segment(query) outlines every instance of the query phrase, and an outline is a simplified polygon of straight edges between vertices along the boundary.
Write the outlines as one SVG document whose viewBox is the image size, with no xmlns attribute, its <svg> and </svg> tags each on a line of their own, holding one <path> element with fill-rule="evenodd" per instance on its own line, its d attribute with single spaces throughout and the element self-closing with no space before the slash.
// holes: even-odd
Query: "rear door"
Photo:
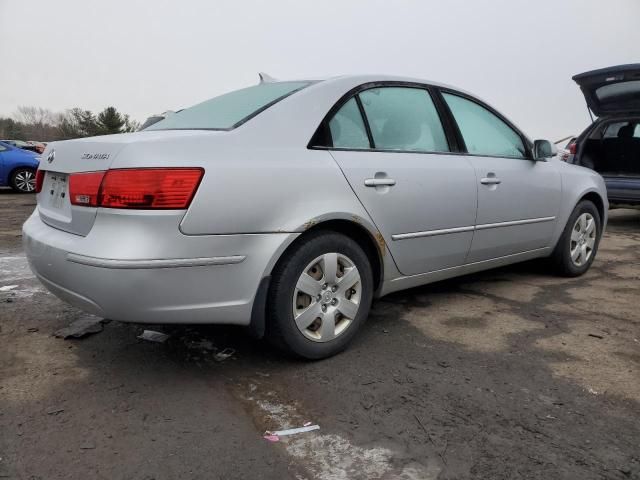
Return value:
<svg viewBox="0 0 640 480">
<path fill-rule="evenodd" d="M 327 124 L 332 139 L 331 152 L 358 197 L 379 229 L 400 271 L 407 276 L 462 265 L 471 245 L 476 209 L 476 186 L 474 170 L 467 158 L 453 154 L 454 147 L 441 121 L 441 117 L 429 91 L 425 87 L 410 85 L 386 85 L 363 89 L 344 103 Z"/>
<path fill-rule="evenodd" d="M 495 112 L 474 99 L 455 92 L 444 92 L 443 97 L 458 128 L 461 143 L 467 151 L 467 157 L 473 166 L 477 178 L 478 204 L 474 238 L 466 263 L 472 263 L 546 247 L 551 243 L 561 199 L 561 179 L 557 162 L 533 161 L 523 136 Z"/>
<path fill-rule="evenodd" d="M 640 63 L 605 68 L 576 75 L 572 78 L 580 87 L 585 97 L 588 106 L 593 113 L 599 117 L 607 115 L 640 113 Z"/>
</svg>

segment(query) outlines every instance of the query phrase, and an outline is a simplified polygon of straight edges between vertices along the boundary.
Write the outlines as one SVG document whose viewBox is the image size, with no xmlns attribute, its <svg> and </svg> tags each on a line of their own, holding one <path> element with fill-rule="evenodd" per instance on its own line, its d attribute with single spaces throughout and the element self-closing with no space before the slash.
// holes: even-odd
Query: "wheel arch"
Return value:
<svg viewBox="0 0 640 480">
<path fill-rule="evenodd" d="M 383 256 L 386 254 L 386 245 L 382 235 L 378 232 L 373 233 L 361 223 L 354 219 L 350 220 L 337 218 L 323 221 L 314 224 L 298 237 L 283 253 L 281 257 L 299 240 L 305 237 L 307 234 L 321 230 L 334 232 L 342 234 L 352 239 L 362 247 L 370 261 L 373 272 L 374 282 L 374 292 L 378 291 L 382 284 L 384 268 Z"/>
<path fill-rule="evenodd" d="M 24 164 L 20 164 L 12 167 L 7 173 L 6 179 L 6 183 L 7 185 L 11 185 L 13 177 L 17 170 L 26 169 L 32 170 L 34 173 L 37 171 L 37 167 L 31 166 L 33 165 Z"/>
<path fill-rule="evenodd" d="M 600 195 L 600 194 L 595 191 L 589 191 L 580 198 L 576 204 L 576 205 L 584 200 L 588 200 L 595 204 L 601 219 L 601 223 L 602 221 L 603 225 L 606 219 L 606 214 L 604 201 Z"/>
<path fill-rule="evenodd" d="M 266 328 L 266 308 L 267 296 L 271 280 L 271 274 L 278 264 L 285 259 L 289 251 L 312 232 L 323 231 L 340 233 L 356 241 L 363 249 L 371 264 L 374 278 L 374 293 L 379 292 L 383 284 L 384 274 L 384 257 L 387 253 L 386 243 L 378 230 L 370 226 L 365 221 L 356 215 L 349 218 L 338 217 L 327 217 L 306 222 L 302 227 L 303 231 L 283 248 L 274 258 L 265 272 L 261 281 L 254 300 L 249 328 L 250 333 L 257 338 L 263 338 Z"/>
<path fill-rule="evenodd" d="M 608 214 L 608 202 L 603 197 L 600 191 L 593 189 L 589 189 L 582 192 L 578 195 L 576 195 L 577 199 L 574 203 L 566 204 L 565 207 L 567 207 L 561 215 L 562 222 L 559 222 L 551 245 L 554 251 L 557 247 L 567 222 L 572 213 L 580 202 L 584 200 L 590 200 L 596 207 L 600 216 L 602 234 L 606 226 Z"/>
</svg>

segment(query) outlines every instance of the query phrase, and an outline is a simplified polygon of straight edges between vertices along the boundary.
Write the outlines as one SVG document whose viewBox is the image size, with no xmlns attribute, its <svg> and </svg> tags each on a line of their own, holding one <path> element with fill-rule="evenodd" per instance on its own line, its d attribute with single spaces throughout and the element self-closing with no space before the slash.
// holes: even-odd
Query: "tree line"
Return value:
<svg viewBox="0 0 640 480">
<path fill-rule="evenodd" d="M 131 132 L 138 130 L 140 125 L 126 114 L 122 114 L 114 106 L 107 107 L 97 114 L 77 107 L 63 112 L 53 112 L 45 108 L 21 106 L 12 117 L 0 117 L 0 139 L 23 140 L 32 140 L 46 142 L 75 138 Z"/>
</svg>

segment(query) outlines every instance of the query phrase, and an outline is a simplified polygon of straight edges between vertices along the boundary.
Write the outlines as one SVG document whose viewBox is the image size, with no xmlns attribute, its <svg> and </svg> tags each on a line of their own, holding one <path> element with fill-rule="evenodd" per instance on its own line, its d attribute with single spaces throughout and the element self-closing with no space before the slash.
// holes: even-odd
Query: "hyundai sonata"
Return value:
<svg viewBox="0 0 640 480">
<path fill-rule="evenodd" d="M 557 271 L 565 275 L 582 275 L 593 262 L 607 217 L 608 204 L 603 179 L 594 171 L 554 159 L 554 147 L 546 140 L 531 141 L 502 114 L 474 96 L 451 87 L 420 80 L 381 76 L 346 76 L 320 81 L 273 81 L 265 76 L 258 85 L 228 93 L 173 114 L 139 132 L 49 143 L 37 174 L 37 209 L 24 225 L 24 243 L 32 270 L 52 293 L 87 312 L 119 321 L 147 323 L 222 323 L 249 326 L 251 331 L 300 356 L 315 359 L 329 356 L 345 348 L 367 318 L 374 297 L 435 281 L 539 257 L 550 257 Z"/>
</svg>

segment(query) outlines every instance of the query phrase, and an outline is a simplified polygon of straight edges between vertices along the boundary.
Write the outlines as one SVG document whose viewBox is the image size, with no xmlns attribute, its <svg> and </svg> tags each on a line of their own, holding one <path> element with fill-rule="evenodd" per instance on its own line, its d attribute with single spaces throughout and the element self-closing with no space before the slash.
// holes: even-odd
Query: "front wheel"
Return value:
<svg viewBox="0 0 640 480">
<path fill-rule="evenodd" d="M 338 233 L 318 231 L 310 234 L 295 245 L 275 268 L 269 293 L 267 335 L 270 341 L 286 351 L 307 359 L 319 359 L 331 356 L 344 350 L 368 316 L 373 296 L 373 276 L 370 262 L 365 252 L 354 240 Z"/>
<path fill-rule="evenodd" d="M 10 185 L 13 190 L 20 193 L 31 193 L 35 191 L 36 183 L 36 177 L 35 170 L 28 168 L 20 168 L 12 173 L 10 180 Z"/>
<path fill-rule="evenodd" d="M 575 208 L 568 221 L 551 258 L 558 273 L 564 276 L 574 277 L 584 274 L 590 267 L 594 260 L 598 248 L 601 235 L 601 219 L 597 207 L 590 201 L 584 199 Z"/>
</svg>

